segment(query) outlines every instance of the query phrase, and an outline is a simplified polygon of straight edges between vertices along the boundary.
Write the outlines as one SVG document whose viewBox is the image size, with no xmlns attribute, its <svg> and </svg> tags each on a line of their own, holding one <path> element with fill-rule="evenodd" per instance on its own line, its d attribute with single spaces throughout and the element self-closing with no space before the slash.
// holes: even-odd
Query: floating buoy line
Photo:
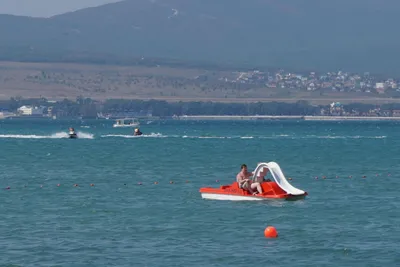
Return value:
<svg viewBox="0 0 400 267">
<path fill-rule="evenodd" d="M 338 176 L 340 175 L 332 176 L 326 176 L 322 175 L 324 176 L 314 176 L 314 179 L 318 180 L 319 179 L 331 179 L 348 178 L 353 178 L 353 177 L 353 175 L 346 175 Z M 365 179 L 367 178 L 367 175 L 363 175 L 355 177 L 354 178 L 362 177 L 360 178 Z M 385 176 L 382 174 L 375 174 L 374 177 Z M 391 176 L 391 173 L 388 173 L 387 176 Z M 292 180 L 292 178 L 288 178 L 288 180 Z"/>
<path fill-rule="evenodd" d="M 350 175 L 334 175 L 328 176 L 322 175 L 324 176 L 313 176 L 312 178 L 316 180 L 334 180 L 342 178 L 349 179 L 355 178 L 356 179 L 358 178 L 365 179 L 369 176 L 365 175 L 360 175 L 356 176 Z M 64 184 L 58 183 L 54 185 L 56 186 L 55 187 L 89 187 L 95 187 L 95 183 L 83 184 L 79 184 L 75 183 L 71 184 Z M 149 185 L 157 185 L 161 184 L 160 182 L 156 181 L 152 182 L 138 182 L 132 185 L 140 186 Z M 175 181 L 171 180 L 167 183 L 170 184 L 178 184 L 176 185 L 190 183 L 190 180 L 187 180 L 176 183 Z M 8 190 L 10 190 L 14 188 L 20 188 L 22 187 L 17 187 L 5 186 L 7 187 L 3 187 L 3 189 Z M 42 188 L 49 187 L 49 185 L 45 185 L 41 184 L 37 187 Z M 380 176 L 384 176 L 384 174 L 374 174 L 376 175 L 372 175 L 376 177 Z M 124 183 L 121 185 L 126 186 L 130 185 L 131 184 Z M 23 185 L 22 188 L 28 188 L 28 185 Z M 295 180 L 295 179 L 288 177 L 288 180 Z M 216 183 L 220 183 L 220 180 L 215 180 Z M 391 176 L 391 173 L 388 173 L 387 176 Z M 30 188 L 36 186 L 29 186 Z"/>
<path fill-rule="evenodd" d="M 59 187 L 84 187 L 86 186 L 91 187 L 95 187 L 95 185 L 94 183 L 86 184 L 76 184 L 78 183 L 71 184 L 64 184 L 58 183 L 54 186 Z M 150 183 L 137 182 L 136 184 L 132 184 L 135 185 L 139 186 L 144 185 L 157 185 L 160 183 L 156 181 L 152 183 L 148 182 Z M 13 188 L 20 188 L 22 187 L 14 187 L 8 186 L 3 189 L 9 190 Z M 41 184 L 37 187 L 42 188 L 46 187 L 42 184 Z M 29 188 L 28 185 L 23 185 L 22 188 Z M 169 184 L 175 184 L 175 182 L 173 181 L 169 181 Z M 191 181 L 187 180 L 182 183 L 186 183 L 185 184 L 190 182 Z M 123 186 L 127 186 L 130 184 L 124 183 Z M 29 186 L 29 187 L 33 187 L 31 186 Z M 45 186 L 48 187 L 50 186 Z"/>
</svg>

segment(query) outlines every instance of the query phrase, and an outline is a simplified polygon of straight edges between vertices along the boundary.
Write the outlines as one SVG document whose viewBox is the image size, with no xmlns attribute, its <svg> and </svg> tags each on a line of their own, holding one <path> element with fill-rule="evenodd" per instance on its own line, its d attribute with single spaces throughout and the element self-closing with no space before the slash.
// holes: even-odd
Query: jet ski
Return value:
<svg viewBox="0 0 400 267">
<path fill-rule="evenodd" d="M 134 131 L 134 136 L 141 136 L 143 133 L 138 129 L 140 128 L 136 128 Z"/>
<path fill-rule="evenodd" d="M 203 199 L 223 200 L 240 201 L 258 201 L 275 199 L 288 200 L 304 199 L 309 194 L 306 192 L 296 188 L 289 183 L 286 179 L 278 164 L 274 162 L 263 163 L 259 163 L 254 172 L 254 175 L 252 181 L 260 183 L 263 193 L 254 195 L 250 194 L 247 190 L 240 188 L 236 181 L 229 185 L 223 185 L 218 188 L 204 187 L 199 190 Z M 273 179 L 263 179 L 268 172 L 271 173 Z"/>
<path fill-rule="evenodd" d="M 74 129 L 75 128 L 69 128 L 69 138 L 72 139 L 77 139 L 78 137 Z"/>
</svg>

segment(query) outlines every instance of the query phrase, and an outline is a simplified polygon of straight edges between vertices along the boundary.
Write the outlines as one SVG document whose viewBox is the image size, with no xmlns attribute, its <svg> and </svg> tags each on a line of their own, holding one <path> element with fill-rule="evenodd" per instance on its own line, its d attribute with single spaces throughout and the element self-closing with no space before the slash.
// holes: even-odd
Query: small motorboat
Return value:
<svg viewBox="0 0 400 267">
<path fill-rule="evenodd" d="M 135 127 L 140 125 L 140 124 L 139 120 L 135 118 L 131 119 L 130 118 L 127 118 L 123 119 L 117 119 L 115 124 L 113 124 L 113 126 L 114 128 L 119 127 Z"/>
<path fill-rule="evenodd" d="M 223 185 L 218 188 L 204 187 L 199 189 L 203 199 L 226 200 L 240 201 L 245 200 L 257 201 L 274 199 L 293 200 L 301 199 L 308 195 L 308 193 L 292 186 L 286 179 L 277 163 L 273 162 L 267 163 L 259 163 L 253 173 L 252 181 L 259 182 L 262 188 L 262 194 L 251 195 L 246 189 L 241 189 L 236 181 L 229 185 Z M 265 179 L 265 176 L 268 172 L 272 174 L 273 180 Z"/>
<path fill-rule="evenodd" d="M 75 128 L 69 128 L 69 134 L 68 134 L 70 139 L 74 139 L 78 138 L 78 137 L 74 129 Z"/>
</svg>

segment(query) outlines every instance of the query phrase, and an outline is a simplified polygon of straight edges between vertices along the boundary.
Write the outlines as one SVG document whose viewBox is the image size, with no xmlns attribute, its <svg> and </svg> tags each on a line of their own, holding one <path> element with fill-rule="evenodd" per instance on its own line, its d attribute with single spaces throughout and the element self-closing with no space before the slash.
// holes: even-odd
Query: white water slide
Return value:
<svg viewBox="0 0 400 267">
<path fill-rule="evenodd" d="M 279 186 L 280 188 L 289 194 L 296 196 L 305 194 L 305 191 L 296 188 L 289 183 L 285 177 L 281 169 L 277 163 L 273 162 L 266 163 L 262 162 L 264 163 L 259 163 L 253 173 L 254 173 L 253 180 L 257 180 L 260 179 L 261 181 L 266 174 L 264 168 L 268 169 L 275 181 Z"/>
</svg>

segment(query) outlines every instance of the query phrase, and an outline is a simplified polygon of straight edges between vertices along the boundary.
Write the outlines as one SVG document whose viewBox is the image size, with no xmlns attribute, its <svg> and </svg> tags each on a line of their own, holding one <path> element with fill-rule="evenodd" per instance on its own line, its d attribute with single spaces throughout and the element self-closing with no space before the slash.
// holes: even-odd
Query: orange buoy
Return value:
<svg viewBox="0 0 400 267">
<path fill-rule="evenodd" d="M 269 226 L 265 229 L 264 234 L 266 238 L 276 238 L 278 235 L 276 228 L 272 226 Z"/>
</svg>

